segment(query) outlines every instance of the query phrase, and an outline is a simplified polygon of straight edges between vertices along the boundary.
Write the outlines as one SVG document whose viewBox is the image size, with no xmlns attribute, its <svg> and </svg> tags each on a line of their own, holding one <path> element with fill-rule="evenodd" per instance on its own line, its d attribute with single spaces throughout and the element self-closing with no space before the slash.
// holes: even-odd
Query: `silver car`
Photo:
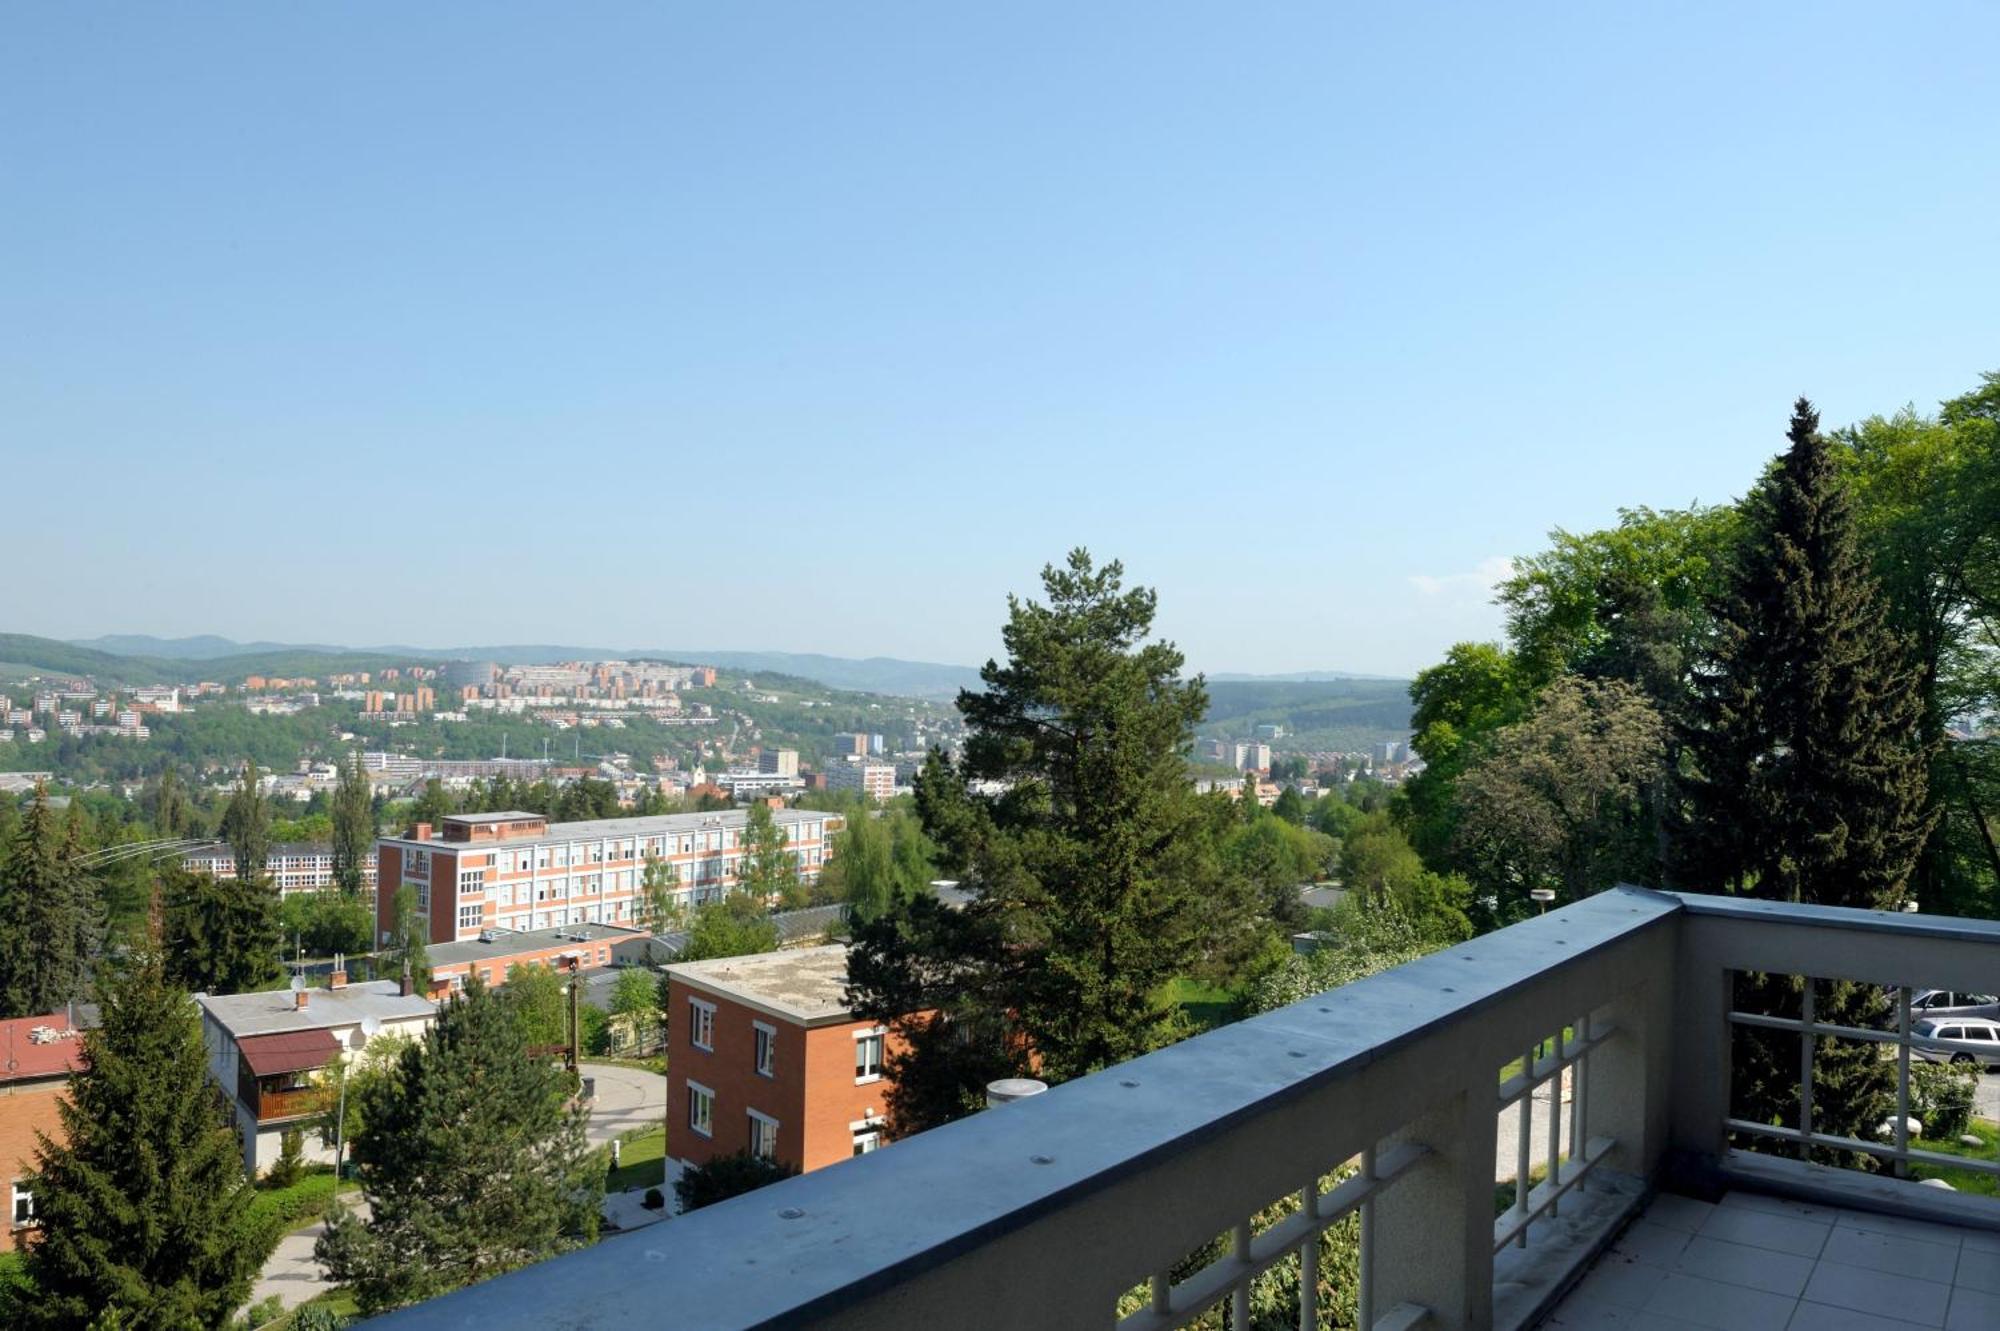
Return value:
<svg viewBox="0 0 2000 1331">
<path fill-rule="evenodd" d="M 1945 1016 L 1976 1017 L 2000 1021 L 2000 996 L 1962 991 L 1913 990 L 1910 1005 L 1912 1020 Z"/>
<path fill-rule="evenodd" d="M 2000 1066 L 2000 1022 L 1974 1017 L 1940 1017 L 1912 1023 L 1912 1054 L 1930 1061 L 1958 1064 L 1977 1064 L 1987 1067 Z"/>
</svg>

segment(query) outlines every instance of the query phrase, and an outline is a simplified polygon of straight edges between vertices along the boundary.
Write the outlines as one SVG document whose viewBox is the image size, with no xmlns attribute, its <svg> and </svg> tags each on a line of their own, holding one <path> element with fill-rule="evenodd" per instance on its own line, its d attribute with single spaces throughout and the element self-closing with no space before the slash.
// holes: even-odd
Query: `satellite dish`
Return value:
<svg viewBox="0 0 2000 1331">
<path fill-rule="evenodd" d="M 382 1024 L 379 1018 L 371 1015 L 363 1017 L 360 1023 L 360 1030 L 365 1039 L 371 1039 L 380 1032 Z"/>
<path fill-rule="evenodd" d="M 290 986 L 291 991 L 295 993 L 303 991 L 307 986 L 306 978 L 301 974 L 296 973 L 291 977 Z"/>
</svg>

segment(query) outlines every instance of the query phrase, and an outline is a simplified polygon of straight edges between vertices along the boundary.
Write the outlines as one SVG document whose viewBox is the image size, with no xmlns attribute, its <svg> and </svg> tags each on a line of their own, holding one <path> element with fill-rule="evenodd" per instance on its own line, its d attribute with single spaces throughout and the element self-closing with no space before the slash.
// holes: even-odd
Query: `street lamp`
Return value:
<svg viewBox="0 0 2000 1331">
<path fill-rule="evenodd" d="M 345 1103 L 347 1075 L 347 1060 L 343 1058 L 339 1070 L 339 1090 L 336 1123 L 336 1155 L 335 1164 L 336 1190 L 340 1179 L 344 1156 Z M 359 1028 L 363 1038 L 363 1047 L 379 1033 L 381 1026 L 380 1019 L 370 1014 L 361 1020 Z"/>
<path fill-rule="evenodd" d="M 1545 913 L 1548 905 L 1556 899 L 1556 894 L 1554 890 L 1549 888 L 1533 888 L 1530 893 L 1530 898 L 1538 904 L 1541 913 Z"/>
</svg>

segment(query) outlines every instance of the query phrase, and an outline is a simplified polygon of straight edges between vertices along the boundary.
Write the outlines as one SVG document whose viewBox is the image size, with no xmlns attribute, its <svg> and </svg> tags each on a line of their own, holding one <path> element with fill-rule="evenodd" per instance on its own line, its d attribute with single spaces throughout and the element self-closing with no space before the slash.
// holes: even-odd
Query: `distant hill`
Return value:
<svg viewBox="0 0 2000 1331">
<path fill-rule="evenodd" d="M 1265 675 L 1229 672 L 1212 673 L 1206 677 L 1212 682 L 1230 682 L 1311 683 L 1345 681 L 1363 681 L 1396 682 L 1394 677 L 1332 670 L 1319 670 Z"/>
<path fill-rule="evenodd" d="M 341 653 L 349 650 L 338 646 L 293 644 L 264 641 L 244 643 L 213 635 L 204 635 L 176 638 L 161 638 L 148 635 L 107 635 L 93 639 L 72 640 L 69 645 L 127 657 L 137 656 L 166 660 L 204 660 L 263 653 L 282 653 L 302 651 L 321 653 Z"/>
<path fill-rule="evenodd" d="M 1201 730 L 1202 734 L 1243 739 L 1259 724 L 1281 724 L 1287 732 L 1284 747 L 1346 751 L 1362 750 L 1377 742 L 1408 737 L 1412 708 L 1407 681 L 1352 677 L 1322 681 L 1238 680 L 1210 677 L 1210 710 Z"/>
</svg>

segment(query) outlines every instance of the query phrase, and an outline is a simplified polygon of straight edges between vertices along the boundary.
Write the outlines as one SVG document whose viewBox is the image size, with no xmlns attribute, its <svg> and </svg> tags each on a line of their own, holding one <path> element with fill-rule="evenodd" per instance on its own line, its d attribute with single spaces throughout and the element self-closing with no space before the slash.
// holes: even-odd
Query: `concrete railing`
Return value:
<svg viewBox="0 0 2000 1331">
<path fill-rule="evenodd" d="M 1180 1327 L 1220 1305 L 1244 1328 L 1254 1281 L 1296 1280 L 1301 1326 L 1320 1325 L 1314 1265 L 1322 1232 L 1357 1215 L 1360 1249 L 1355 1298 L 1360 1326 L 1474 1328 L 1527 1326 L 1556 1300 L 1663 1176 L 1705 1187 L 1744 1183 L 2000 1227 L 2000 1204 L 1736 1148 L 1759 1126 L 1730 1120 L 1731 974 L 1752 969 L 1906 986 L 1993 990 L 2000 975 L 2000 924 L 1679 896 L 1625 887 L 861 1157 L 390 1316 L 380 1325 L 412 1331 L 526 1324 L 573 1327 Z M 1496 1217 L 1495 1180 L 1512 1177 L 1517 1195 Z M 1905 1163 L 1921 1157 L 1900 1138 L 1877 1151 Z M 1259 1230 L 1256 1216 L 1288 1196 L 1297 1203 Z M 1533 1155 L 1546 1159 L 1547 1176 L 1530 1187 Z"/>
</svg>

